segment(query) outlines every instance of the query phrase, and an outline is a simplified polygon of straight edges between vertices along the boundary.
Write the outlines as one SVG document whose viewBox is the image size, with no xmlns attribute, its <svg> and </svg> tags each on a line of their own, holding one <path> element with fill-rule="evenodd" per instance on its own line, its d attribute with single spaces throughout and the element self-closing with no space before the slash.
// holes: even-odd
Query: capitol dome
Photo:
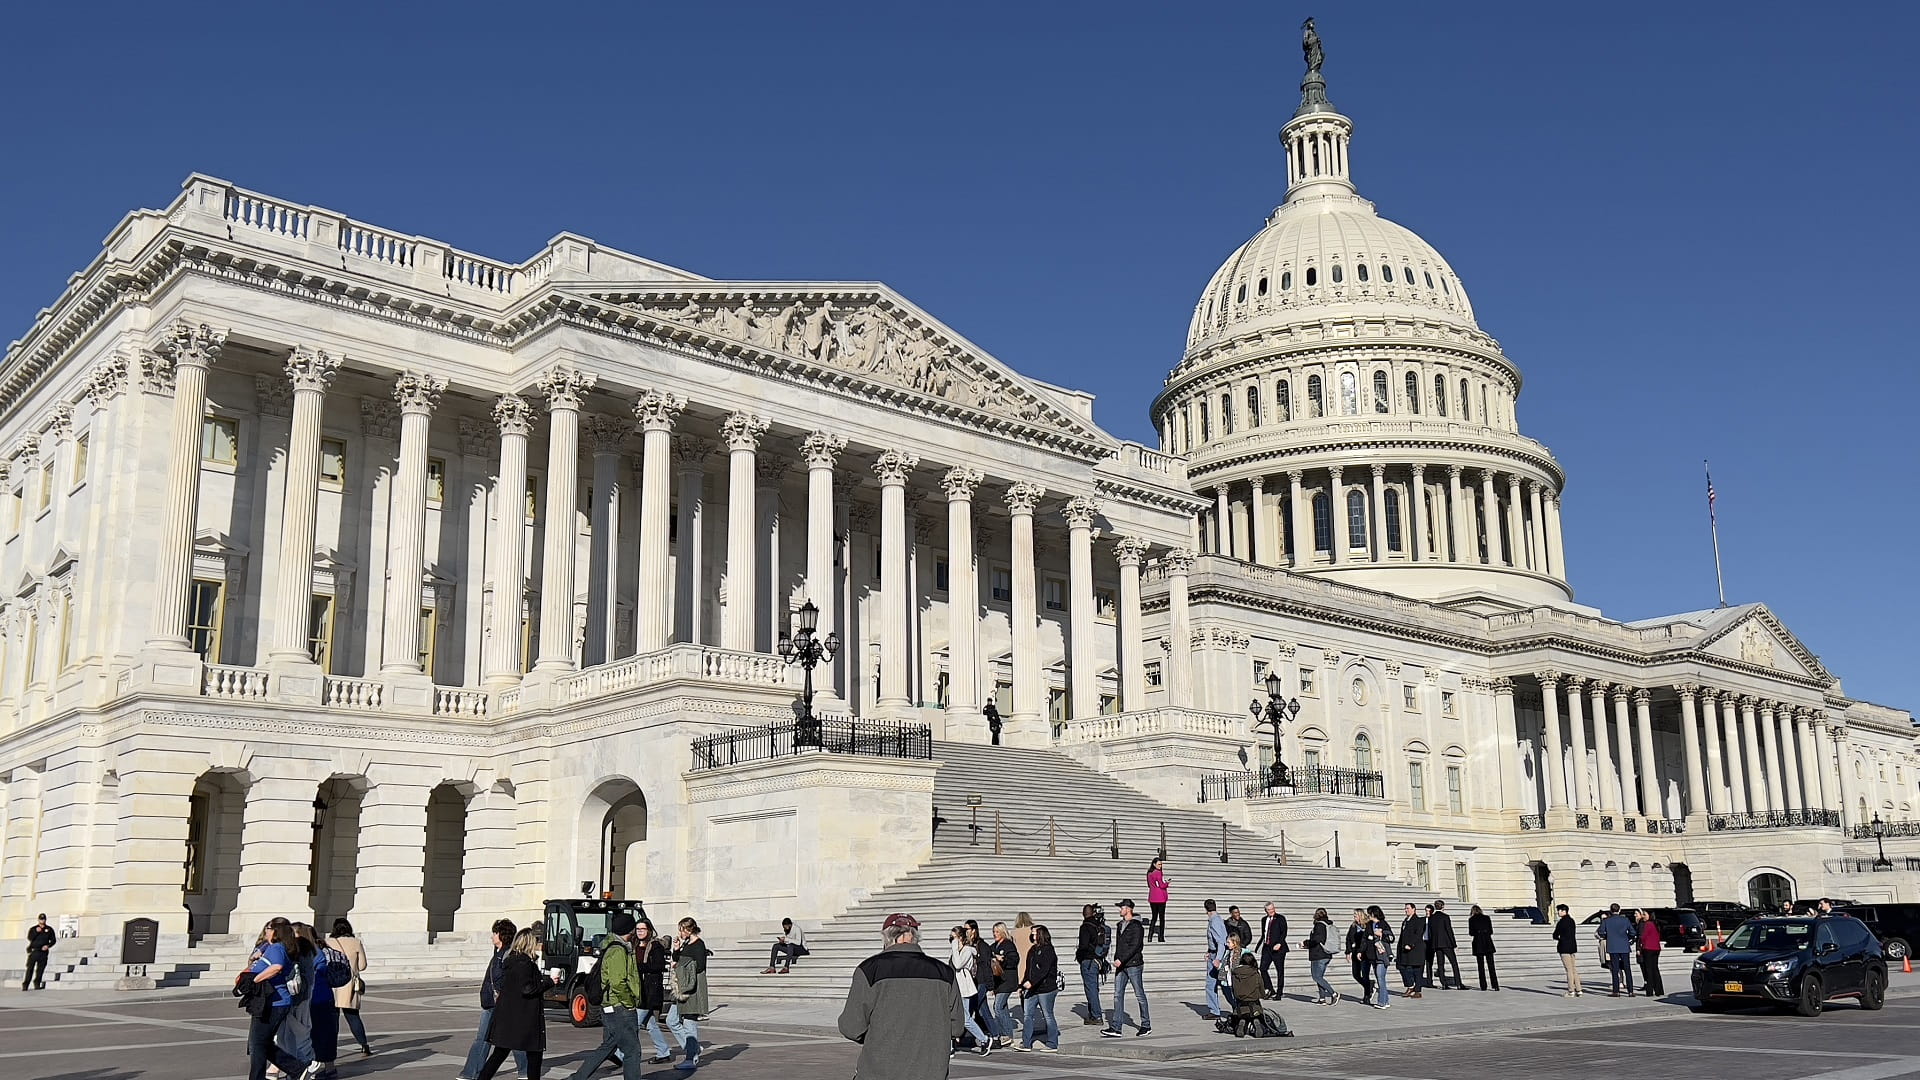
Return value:
<svg viewBox="0 0 1920 1080">
<path fill-rule="evenodd" d="M 1302 42 L 1308 63 L 1300 107 L 1281 131 L 1289 180 L 1284 201 L 1210 278 L 1195 307 L 1183 356 L 1151 407 L 1163 450 L 1184 456 L 1194 490 L 1215 504 L 1198 529 L 1200 551 L 1479 611 L 1570 602 L 1558 508 L 1565 475 L 1547 447 L 1521 433 L 1517 415 L 1521 373 L 1479 325 L 1462 282 L 1439 252 L 1412 231 L 1380 216 L 1351 180 L 1349 151 L 1354 125 L 1327 100 L 1320 41 L 1309 19 Z"/>
</svg>

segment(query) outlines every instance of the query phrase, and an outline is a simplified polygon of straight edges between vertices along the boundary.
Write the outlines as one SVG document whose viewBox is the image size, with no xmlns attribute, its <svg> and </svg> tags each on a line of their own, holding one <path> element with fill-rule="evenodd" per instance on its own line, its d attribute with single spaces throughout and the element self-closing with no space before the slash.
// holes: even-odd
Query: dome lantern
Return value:
<svg viewBox="0 0 1920 1080">
<path fill-rule="evenodd" d="M 1353 195 L 1356 190 L 1350 179 L 1348 152 L 1353 127 L 1352 120 L 1336 111 L 1327 98 L 1325 81 L 1321 69 L 1325 53 L 1311 17 L 1303 24 L 1303 49 L 1308 67 L 1301 84 L 1302 98 L 1299 108 L 1279 135 L 1288 157 L 1288 203 L 1324 194 Z"/>
</svg>

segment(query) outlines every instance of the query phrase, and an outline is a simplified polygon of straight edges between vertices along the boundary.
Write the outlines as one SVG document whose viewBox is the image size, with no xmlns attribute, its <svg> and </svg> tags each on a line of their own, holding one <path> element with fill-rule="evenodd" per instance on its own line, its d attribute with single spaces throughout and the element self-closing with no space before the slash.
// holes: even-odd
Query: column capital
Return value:
<svg viewBox="0 0 1920 1080">
<path fill-rule="evenodd" d="M 1759 712 L 1767 716 L 1772 717 L 1779 713 L 1783 713 L 1787 711 L 1784 707 L 1769 699 L 1756 699 L 1756 707 Z"/>
<path fill-rule="evenodd" d="M 1564 676 L 1563 680 L 1567 689 L 1570 694 L 1576 694 L 1592 680 L 1578 674 L 1569 674 Z"/>
<path fill-rule="evenodd" d="M 1305 470 L 1301 469 L 1289 469 L 1286 473 L 1289 479 L 1290 484 L 1295 485 L 1299 485 L 1304 481 L 1305 475 Z"/>
<path fill-rule="evenodd" d="M 1557 510 L 1560 500 L 1560 492 L 1548 489 L 1543 492 L 1543 500 L 1546 505 Z"/>
<path fill-rule="evenodd" d="M 92 405 L 98 409 L 125 391 L 130 383 L 131 373 L 131 364 L 127 356 L 117 352 L 96 365 L 89 373 L 85 392 Z"/>
<path fill-rule="evenodd" d="M 1625 701 L 1639 691 L 1625 684 L 1616 684 L 1611 685 L 1610 696 L 1617 701 Z"/>
<path fill-rule="evenodd" d="M 1187 549 L 1172 549 L 1162 556 L 1161 560 L 1168 574 L 1183 576 L 1190 573 L 1195 559 L 1195 553 Z"/>
<path fill-rule="evenodd" d="M 403 371 L 396 380 L 392 392 L 394 399 L 399 405 L 403 414 L 429 414 L 436 409 L 448 384 L 448 379 L 436 375 L 412 371 Z"/>
<path fill-rule="evenodd" d="M 1638 688 L 1633 690 L 1631 695 L 1636 706 L 1650 705 L 1652 698 L 1652 694 L 1650 690 L 1643 688 Z"/>
<path fill-rule="evenodd" d="M 1095 516 L 1099 513 L 1101 504 L 1098 499 L 1085 496 L 1076 496 L 1069 499 L 1061 511 L 1071 529 L 1083 529 L 1091 527 Z"/>
<path fill-rule="evenodd" d="M 1674 685 L 1674 689 L 1679 697 L 1684 701 L 1694 699 L 1700 694 L 1700 687 L 1693 683 L 1682 683 Z"/>
<path fill-rule="evenodd" d="M 476 457 L 487 457 L 491 452 L 498 432 L 488 421 L 465 417 L 460 417 L 457 427 L 461 450 L 464 455 Z"/>
<path fill-rule="evenodd" d="M 1555 669 L 1545 669 L 1536 673 L 1536 678 L 1542 685 L 1543 689 L 1552 688 L 1558 684 L 1563 674 Z"/>
<path fill-rule="evenodd" d="M 1375 480 L 1379 480 L 1384 479 L 1387 467 L 1384 463 L 1371 463 L 1369 467 L 1372 475 Z"/>
<path fill-rule="evenodd" d="M 673 437 L 672 446 L 673 460 L 683 470 L 699 470 L 703 468 L 711 453 L 711 447 L 707 442 L 697 437 L 682 435 Z"/>
<path fill-rule="evenodd" d="M 581 432 L 587 445 L 595 455 L 619 455 L 632 426 L 618 418 L 602 414 L 590 414 L 583 417 L 581 423 Z"/>
<path fill-rule="evenodd" d="M 881 451 L 872 466 L 872 470 L 883 486 L 904 486 L 919 462 L 918 456 L 909 451 L 893 449 Z"/>
<path fill-rule="evenodd" d="M 760 482 L 768 486 L 771 493 L 771 486 L 779 483 L 789 470 L 789 459 L 779 455 L 769 453 L 757 455 L 755 463 L 756 474 Z"/>
<path fill-rule="evenodd" d="M 1409 466 L 1413 474 L 1417 478 L 1422 477 L 1426 469 L 1425 463 L 1415 462 Z"/>
<path fill-rule="evenodd" d="M 585 373 L 566 365 L 559 365 L 550 369 L 538 378 L 536 385 L 541 395 L 546 398 L 548 411 L 578 410 L 586 394 L 597 382 L 596 376 Z"/>
<path fill-rule="evenodd" d="M 1528 478 L 1525 483 L 1530 496 L 1540 496 L 1544 494 L 1545 490 L 1545 485 L 1540 481 L 1536 479 Z"/>
<path fill-rule="evenodd" d="M 1150 542 L 1140 537 L 1123 536 L 1115 539 L 1113 547 L 1115 559 L 1122 566 L 1138 566 L 1152 548 Z"/>
<path fill-rule="evenodd" d="M 847 441 L 845 437 L 836 433 L 816 431 L 806 436 L 799 445 L 800 454 L 809 469 L 834 469 L 840 455 L 844 450 Z"/>
<path fill-rule="evenodd" d="M 74 420 L 74 410 L 72 405 L 63 402 L 55 405 L 49 412 L 49 431 L 57 441 L 71 438 Z"/>
<path fill-rule="evenodd" d="M 494 423 L 502 436 L 527 436 L 531 433 L 532 407 L 524 398 L 509 393 L 498 397 L 493 410 Z"/>
<path fill-rule="evenodd" d="M 635 396 L 632 405 L 632 414 L 642 431 L 670 430 L 687 403 L 685 398 L 671 393 L 650 389 L 644 389 Z"/>
<path fill-rule="evenodd" d="M 1450 481 L 1459 481 L 1465 470 L 1464 466 L 1456 463 L 1447 465 L 1446 468 Z"/>
<path fill-rule="evenodd" d="M 1252 491 L 1256 494 L 1263 492 L 1265 485 L 1265 475 L 1255 475 L 1248 480 Z"/>
<path fill-rule="evenodd" d="M 361 434 L 368 438 L 394 439 L 397 435 L 399 410 L 393 401 L 386 398 L 363 396 L 360 401 L 361 421 Z"/>
<path fill-rule="evenodd" d="M 949 502 L 970 501 L 976 488 L 985 476 L 980 470 L 962 466 L 956 466 L 948 470 L 942 477 L 941 484 Z"/>
<path fill-rule="evenodd" d="M 770 427 L 770 422 L 757 414 L 745 412 L 735 412 L 728 415 L 720 427 L 721 436 L 729 451 L 756 451 L 761 439 Z"/>
<path fill-rule="evenodd" d="M 1010 511 L 1015 515 L 1032 514 L 1039 501 L 1046 493 L 1044 487 L 1028 481 L 1019 481 L 1012 484 L 1005 493 L 1004 499 Z"/>
<path fill-rule="evenodd" d="M 1507 676 L 1498 676 L 1491 680 L 1491 687 L 1496 696 L 1506 696 L 1510 697 L 1516 692 L 1513 679 Z"/>
<path fill-rule="evenodd" d="M 284 362 L 284 369 L 296 392 L 304 390 L 322 392 L 326 390 L 337 374 L 342 362 L 340 358 L 321 350 L 297 346 Z"/>
<path fill-rule="evenodd" d="M 182 320 L 172 323 L 165 331 L 158 351 L 169 363 L 169 382 L 172 367 L 185 366 L 207 367 L 216 361 L 227 339 L 227 330 L 212 328 L 206 323 L 194 324 Z"/>
</svg>

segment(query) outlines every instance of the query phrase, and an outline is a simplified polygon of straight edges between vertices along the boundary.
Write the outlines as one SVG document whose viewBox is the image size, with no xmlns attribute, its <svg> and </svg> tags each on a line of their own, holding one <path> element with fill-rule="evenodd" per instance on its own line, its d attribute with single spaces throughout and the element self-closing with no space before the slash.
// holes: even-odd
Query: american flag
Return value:
<svg viewBox="0 0 1920 1080">
<path fill-rule="evenodd" d="M 1717 519 L 1715 513 L 1716 494 L 1709 469 L 1706 475 L 1707 487 L 1707 499 L 1710 517 L 1710 523 L 1717 524 Z"/>
</svg>

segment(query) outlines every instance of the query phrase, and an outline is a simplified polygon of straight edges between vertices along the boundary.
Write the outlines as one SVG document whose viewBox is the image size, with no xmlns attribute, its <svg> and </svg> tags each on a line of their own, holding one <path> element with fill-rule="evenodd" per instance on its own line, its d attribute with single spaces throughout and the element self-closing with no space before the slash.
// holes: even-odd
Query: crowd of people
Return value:
<svg viewBox="0 0 1920 1080">
<path fill-rule="evenodd" d="M 335 919 L 332 934 L 324 937 L 310 924 L 275 917 L 264 926 L 244 970 L 236 977 L 234 993 L 251 1017 L 248 1046 L 250 1080 L 324 1080 L 334 1074 L 341 1023 L 345 1023 L 365 1057 L 373 1054 L 359 1008 L 368 956 L 347 918 Z"/>
</svg>

